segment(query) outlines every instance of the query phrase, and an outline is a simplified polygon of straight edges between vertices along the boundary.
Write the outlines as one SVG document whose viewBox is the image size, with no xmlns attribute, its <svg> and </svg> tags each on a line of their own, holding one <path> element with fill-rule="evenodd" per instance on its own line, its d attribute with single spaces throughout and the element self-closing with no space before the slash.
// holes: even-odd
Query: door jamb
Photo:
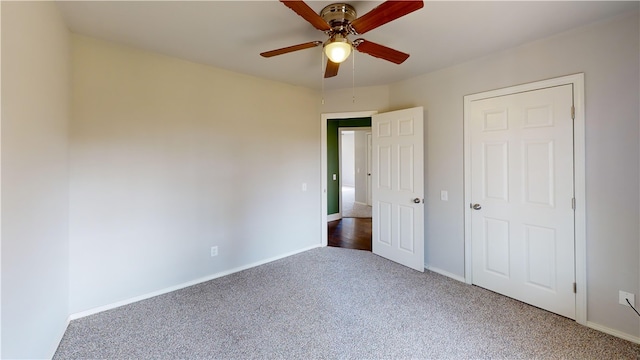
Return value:
<svg viewBox="0 0 640 360">
<path fill-rule="evenodd" d="M 321 191 L 320 195 L 321 199 L 321 246 L 327 246 L 328 242 L 328 236 L 327 221 L 328 217 L 327 213 L 328 209 L 327 198 L 327 136 L 327 120 L 332 119 L 346 119 L 353 118 L 370 117 L 378 113 L 377 111 L 361 111 L 359 112 L 325 113 L 321 114 Z"/>
<path fill-rule="evenodd" d="M 470 209 L 467 204 L 471 204 L 471 166 L 470 161 L 471 157 L 470 150 L 470 123 L 469 108 L 471 101 L 517 93 L 570 84 L 573 88 L 573 100 L 575 109 L 574 130 L 574 195 L 576 202 L 574 215 L 575 237 L 575 281 L 577 286 L 576 291 L 576 322 L 583 325 L 587 325 L 586 237 L 586 219 L 585 160 L 585 117 L 584 94 L 584 72 L 571 75 L 484 92 L 464 96 L 464 217 L 465 229 L 464 233 L 465 263 L 465 280 L 467 284 L 472 284 L 471 233 Z"/>
</svg>

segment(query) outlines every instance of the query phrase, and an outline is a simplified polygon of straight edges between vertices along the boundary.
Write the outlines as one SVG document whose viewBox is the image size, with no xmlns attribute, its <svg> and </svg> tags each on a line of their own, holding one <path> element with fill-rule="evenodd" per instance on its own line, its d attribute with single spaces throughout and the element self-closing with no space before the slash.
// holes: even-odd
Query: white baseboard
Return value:
<svg viewBox="0 0 640 360">
<path fill-rule="evenodd" d="M 586 326 L 595 330 L 632 342 L 640 345 L 640 338 L 614 329 L 612 329 L 602 325 L 588 321 L 587 322 Z"/>
<path fill-rule="evenodd" d="M 363 202 L 355 201 L 354 202 L 355 204 L 364 205 L 362 206 L 367 206 L 367 204 Z"/>
<path fill-rule="evenodd" d="M 587 321 L 586 326 L 593 329 L 616 337 L 638 344 L 640 344 L 640 337 L 638 337 L 613 329 L 607 327 L 599 324 Z M 425 266 L 425 269 L 439 274 L 453 279 L 462 282 L 466 282 L 465 278 L 461 276 L 448 272 L 438 268 Z"/>
<path fill-rule="evenodd" d="M 67 317 L 64 327 L 61 330 L 55 337 L 55 346 L 50 350 L 49 355 L 50 353 L 49 359 L 53 358 L 66 332 L 70 323 L 71 319 L 70 317 Z"/>
<path fill-rule="evenodd" d="M 331 214 L 327 216 L 327 220 L 328 222 L 331 221 L 340 220 L 342 218 L 341 213 L 334 213 L 336 214 Z"/>
<path fill-rule="evenodd" d="M 466 283 L 466 279 L 462 276 L 457 275 L 443 270 L 438 268 L 434 267 L 425 266 L 425 269 L 439 274 L 453 279 L 462 282 Z"/>
<path fill-rule="evenodd" d="M 321 247 L 321 245 L 314 245 L 308 247 L 249 264 L 217 273 L 163 289 L 102 306 L 75 313 L 74 313 L 69 316 L 69 321 L 74 320 L 116 308 L 136 302 L 178 290 L 228 275 L 265 264 L 284 258 L 316 248 Z"/>
</svg>

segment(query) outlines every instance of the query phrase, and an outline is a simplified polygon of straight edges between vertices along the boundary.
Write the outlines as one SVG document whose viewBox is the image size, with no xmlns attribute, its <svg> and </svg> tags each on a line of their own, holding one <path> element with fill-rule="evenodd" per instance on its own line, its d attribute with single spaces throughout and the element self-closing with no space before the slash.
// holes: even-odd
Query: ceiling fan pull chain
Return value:
<svg viewBox="0 0 640 360">
<path fill-rule="evenodd" d="M 321 104 L 323 105 L 325 104 L 324 93 L 324 65 L 325 61 L 324 56 L 324 51 L 321 51 L 321 63 L 320 61 L 321 67 L 321 73 L 320 71 L 321 79 Z"/>
<path fill-rule="evenodd" d="M 353 52 L 352 57 L 352 103 L 356 103 L 355 92 L 355 52 Z"/>
</svg>

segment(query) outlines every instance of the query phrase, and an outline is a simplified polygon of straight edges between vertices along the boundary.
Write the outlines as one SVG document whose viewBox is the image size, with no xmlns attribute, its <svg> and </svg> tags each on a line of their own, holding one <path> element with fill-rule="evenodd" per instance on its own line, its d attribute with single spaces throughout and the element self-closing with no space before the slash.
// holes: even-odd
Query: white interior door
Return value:
<svg viewBox="0 0 640 360">
<path fill-rule="evenodd" d="M 371 177 L 372 171 L 372 134 L 368 132 L 366 136 L 367 140 L 367 152 L 366 150 L 367 158 L 366 160 L 367 166 L 366 170 L 367 174 L 367 197 L 366 204 L 372 207 L 372 175 Z"/>
<path fill-rule="evenodd" d="M 473 101 L 470 105 L 471 195 L 471 228 L 472 282 L 477 285 L 567 317 L 575 319 L 574 211 L 573 156 L 573 124 L 572 115 L 573 97 L 572 84 Z"/>
<path fill-rule="evenodd" d="M 423 107 L 402 110 L 374 115 L 372 119 L 372 145 L 373 149 L 372 174 L 372 220 L 373 228 L 372 251 L 376 254 L 419 271 L 424 271 L 424 217 L 423 142 Z"/>
</svg>

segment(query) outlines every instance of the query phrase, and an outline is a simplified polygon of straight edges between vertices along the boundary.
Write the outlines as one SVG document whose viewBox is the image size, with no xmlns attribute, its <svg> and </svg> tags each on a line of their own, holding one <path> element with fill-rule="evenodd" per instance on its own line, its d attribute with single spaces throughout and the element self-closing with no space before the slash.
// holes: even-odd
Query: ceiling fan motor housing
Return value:
<svg viewBox="0 0 640 360">
<path fill-rule="evenodd" d="M 321 10 L 320 15 L 332 28 L 330 34 L 341 34 L 345 35 L 350 32 L 349 23 L 357 18 L 357 14 L 354 7 L 345 3 L 336 3 L 327 6 Z"/>
<path fill-rule="evenodd" d="M 354 7 L 346 3 L 336 3 L 326 6 L 318 13 L 302 0 L 280 0 L 284 5 L 292 10 L 317 29 L 325 33 L 329 38 L 326 42 L 313 41 L 261 53 L 262 57 L 271 57 L 323 45 L 323 51 L 328 57 L 324 78 L 336 76 L 338 72 L 339 64 L 348 58 L 353 49 L 357 49 L 359 52 L 397 64 L 403 63 L 410 55 L 394 49 L 359 38 L 352 42 L 347 39 L 347 35 L 360 35 L 422 8 L 425 3 L 421 0 L 404 1 L 394 0 L 386 0 L 364 15 L 358 18 Z"/>
</svg>

